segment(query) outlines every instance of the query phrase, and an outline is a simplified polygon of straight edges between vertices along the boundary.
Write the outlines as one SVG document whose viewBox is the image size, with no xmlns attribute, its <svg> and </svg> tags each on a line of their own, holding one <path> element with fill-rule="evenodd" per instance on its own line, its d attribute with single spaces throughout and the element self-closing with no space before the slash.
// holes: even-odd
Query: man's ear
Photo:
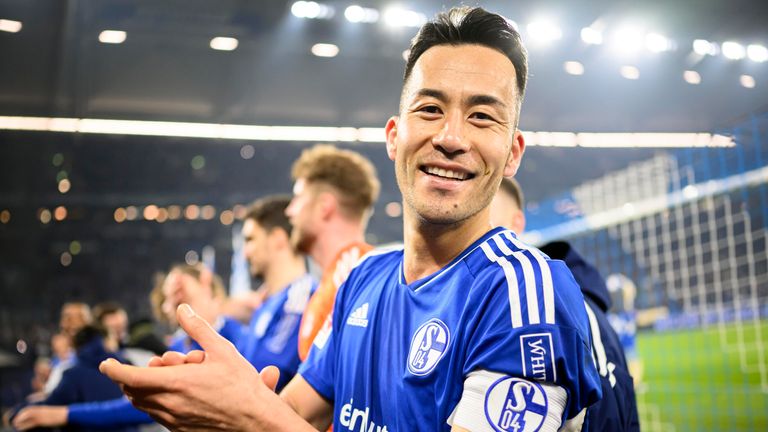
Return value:
<svg viewBox="0 0 768 432">
<path fill-rule="evenodd" d="M 511 177 L 515 175 L 520 165 L 525 149 L 525 142 L 522 133 L 518 130 L 516 130 L 513 137 L 510 154 L 504 168 L 504 177 Z"/>
<path fill-rule="evenodd" d="M 288 233 L 284 229 L 276 227 L 270 230 L 267 237 L 271 247 L 274 250 L 276 250 L 278 245 L 286 244 L 290 246 L 290 239 Z"/>
<path fill-rule="evenodd" d="M 329 219 L 334 213 L 340 210 L 339 205 L 339 200 L 337 196 L 333 192 L 325 190 L 319 193 L 316 199 L 317 199 L 316 206 L 320 213 L 322 219 L 325 220 Z"/>
<path fill-rule="evenodd" d="M 396 144 L 397 130 L 399 118 L 398 116 L 391 116 L 387 122 L 385 127 L 386 137 L 386 145 L 387 153 L 389 158 L 394 161 L 396 157 Z"/>
</svg>

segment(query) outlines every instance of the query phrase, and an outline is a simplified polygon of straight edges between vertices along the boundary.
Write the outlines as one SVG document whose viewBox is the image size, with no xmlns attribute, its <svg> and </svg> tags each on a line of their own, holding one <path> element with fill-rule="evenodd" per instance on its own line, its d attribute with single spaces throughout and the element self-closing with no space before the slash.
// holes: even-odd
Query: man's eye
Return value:
<svg viewBox="0 0 768 432">
<path fill-rule="evenodd" d="M 491 116 L 485 113 L 479 112 L 472 114 L 472 116 L 470 117 L 480 120 L 494 120 Z"/>
<path fill-rule="evenodd" d="M 436 106 L 426 106 L 420 109 L 422 110 L 420 111 L 425 112 L 431 114 L 438 114 L 440 113 L 440 109 Z"/>
</svg>

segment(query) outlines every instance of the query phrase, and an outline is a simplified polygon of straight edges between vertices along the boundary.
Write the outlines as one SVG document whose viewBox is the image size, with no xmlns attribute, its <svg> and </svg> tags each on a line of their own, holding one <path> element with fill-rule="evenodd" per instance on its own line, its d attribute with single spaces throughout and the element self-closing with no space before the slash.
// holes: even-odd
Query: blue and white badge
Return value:
<svg viewBox="0 0 768 432">
<path fill-rule="evenodd" d="M 503 377 L 492 384 L 486 393 L 485 404 L 485 412 L 487 421 L 497 432 L 534 432 L 539 431 L 547 415 L 548 403 L 546 393 L 540 384 L 520 378 L 512 377 Z"/>
<path fill-rule="evenodd" d="M 414 334 L 411 342 L 408 359 L 408 369 L 414 375 L 421 376 L 429 374 L 435 367 L 444 355 L 447 350 L 450 340 L 450 334 L 447 326 L 440 320 L 436 318 L 432 318 L 420 326 Z"/>
<path fill-rule="evenodd" d="M 541 381 L 555 382 L 557 378 L 555 366 L 555 357 L 552 339 L 552 334 L 548 333 L 541 333 L 524 335 L 520 336 L 520 341 L 523 371 L 523 376 Z"/>
</svg>

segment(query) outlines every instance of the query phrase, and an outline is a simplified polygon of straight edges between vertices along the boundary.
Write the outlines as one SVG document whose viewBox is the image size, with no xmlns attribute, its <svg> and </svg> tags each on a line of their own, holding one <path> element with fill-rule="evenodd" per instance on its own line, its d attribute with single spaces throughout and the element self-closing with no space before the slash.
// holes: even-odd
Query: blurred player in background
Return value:
<svg viewBox="0 0 768 432">
<path fill-rule="evenodd" d="M 306 358 L 314 338 L 332 311 L 338 288 L 346 279 L 350 271 L 363 255 L 373 248 L 365 242 L 365 229 L 373 210 L 373 205 L 378 197 L 380 186 L 373 164 L 358 153 L 328 145 L 317 145 L 303 152 L 293 165 L 294 195 L 286 211 L 294 228 L 291 239 L 298 250 L 309 255 L 323 270 L 321 283 L 316 293 L 312 296 L 302 319 L 299 341 L 299 352 L 302 360 Z"/>
</svg>

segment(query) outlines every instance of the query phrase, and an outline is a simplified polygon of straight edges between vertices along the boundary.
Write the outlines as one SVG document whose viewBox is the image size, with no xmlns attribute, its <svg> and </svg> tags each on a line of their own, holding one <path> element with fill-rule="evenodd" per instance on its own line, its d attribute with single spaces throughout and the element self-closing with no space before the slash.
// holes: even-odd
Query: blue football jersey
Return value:
<svg viewBox="0 0 768 432">
<path fill-rule="evenodd" d="M 476 371 L 489 371 L 500 374 L 500 378 L 483 391 L 483 407 L 475 414 L 486 423 L 487 430 L 532 431 L 539 430 L 549 402 L 541 384 L 551 383 L 564 388 L 562 418 L 569 419 L 600 397 L 600 381 L 590 353 L 588 321 L 579 287 L 562 261 L 552 261 L 539 251 L 524 244 L 510 231 L 498 228 L 487 233 L 441 270 L 420 280 L 406 285 L 403 275 L 403 250 L 372 251 L 353 271 L 338 293 L 331 325 L 318 335 L 310 355 L 299 371 L 311 386 L 334 404 L 334 431 L 429 431 L 450 430 L 449 420 L 462 397 L 465 379 Z"/>
<path fill-rule="evenodd" d="M 302 314 L 311 295 L 317 287 L 317 281 L 310 275 L 304 275 L 294 281 L 281 291 L 269 297 L 253 314 L 249 325 L 244 328 L 244 332 L 236 346 L 241 354 L 255 367 L 259 370 L 269 365 L 277 366 L 280 370 L 280 376 L 277 386 L 278 391 L 295 375 L 300 362 L 298 352 L 298 335 Z"/>
</svg>

